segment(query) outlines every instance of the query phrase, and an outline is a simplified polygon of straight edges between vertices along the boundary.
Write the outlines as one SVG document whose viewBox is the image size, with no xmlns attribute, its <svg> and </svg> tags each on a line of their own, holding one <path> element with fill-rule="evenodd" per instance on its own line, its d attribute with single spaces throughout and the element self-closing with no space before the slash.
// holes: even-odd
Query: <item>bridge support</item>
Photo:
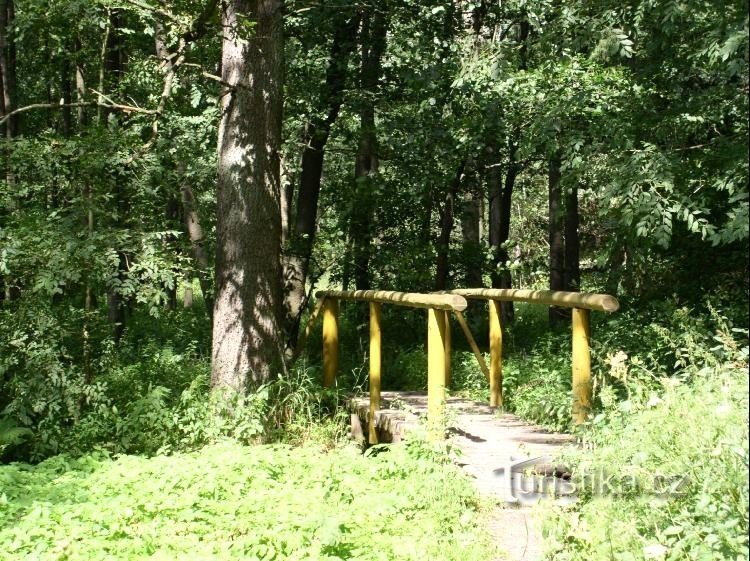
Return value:
<svg viewBox="0 0 750 561">
<path fill-rule="evenodd" d="M 323 348 L 322 352 L 323 368 L 323 386 L 328 387 L 333 386 L 338 369 L 339 355 L 339 344 L 338 321 L 339 305 L 338 300 L 331 298 L 325 298 L 323 306 Z"/>
<path fill-rule="evenodd" d="M 572 313 L 572 361 L 573 419 L 575 424 L 584 423 L 591 409 L 592 393 L 590 358 L 590 309 L 573 308 Z"/>
<path fill-rule="evenodd" d="M 369 402 L 368 425 L 368 439 L 370 444 L 378 444 L 377 425 L 376 415 L 380 408 L 381 396 L 381 367 L 382 363 L 381 356 L 381 304 L 376 302 L 369 302 L 370 317 L 369 378 Z"/>
<path fill-rule="evenodd" d="M 443 310 L 428 309 L 427 315 L 428 363 L 428 411 L 427 415 L 428 431 L 428 439 L 432 441 L 445 439 L 444 421 L 444 409 L 446 397 L 445 391 L 446 381 L 446 315 Z"/>
<path fill-rule="evenodd" d="M 448 389 L 451 387 L 452 375 L 452 343 L 451 320 L 451 310 L 443 310 L 445 317 L 445 388 Z"/>
<path fill-rule="evenodd" d="M 494 300 L 488 300 L 489 310 L 489 334 L 490 356 L 489 376 L 490 390 L 490 406 L 495 407 L 502 407 L 503 403 L 502 386 L 502 335 L 501 312 L 501 302 Z"/>
</svg>

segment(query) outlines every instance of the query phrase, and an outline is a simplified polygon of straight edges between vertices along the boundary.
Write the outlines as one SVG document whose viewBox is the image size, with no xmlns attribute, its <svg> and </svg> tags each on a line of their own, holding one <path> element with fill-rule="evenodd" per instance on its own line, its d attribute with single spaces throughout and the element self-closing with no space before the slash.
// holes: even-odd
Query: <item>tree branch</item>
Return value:
<svg viewBox="0 0 750 561">
<path fill-rule="evenodd" d="M 39 109 L 57 109 L 79 107 L 100 107 L 122 111 L 126 113 L 135 113 L 152 115 L 156 113 L 155 110 L 140 108 L 140 107 L 116 103 L 102 103 L 101 102 L 90 102 L 58 103 L 40 103 L 32 104 L 13 110 L 0 118 L 0 125 L 4 124 L 13 116 L 17 114 Z"/>
</svg>

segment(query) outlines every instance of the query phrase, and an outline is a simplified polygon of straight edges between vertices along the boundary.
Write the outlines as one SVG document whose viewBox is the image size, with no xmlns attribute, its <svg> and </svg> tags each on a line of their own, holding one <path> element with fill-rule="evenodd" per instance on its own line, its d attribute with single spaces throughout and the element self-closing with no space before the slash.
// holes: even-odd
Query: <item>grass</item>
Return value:
<svg viewBox="0 0 750 561">
<path fill-rule="evenodd" d="M 0 559 L 76 560 L 119 559 L 244 559 L 487 560 L 494 553 L 482 535 L 476 496 L 467 480 L 443 456 L 435 455 L 420 445 L 387 449 L 368 457 L 348 446 L 325 452 L 313 446 L 292 447 L 287 445 L 242 446 L 232 442 L 222 442 L 194 452 L 148 458 L 125 455 L 113 458 L 97 453 L 74 459 L 58 455 L 35 466 L 17 463 L 0 467 Z"/>
</svg>

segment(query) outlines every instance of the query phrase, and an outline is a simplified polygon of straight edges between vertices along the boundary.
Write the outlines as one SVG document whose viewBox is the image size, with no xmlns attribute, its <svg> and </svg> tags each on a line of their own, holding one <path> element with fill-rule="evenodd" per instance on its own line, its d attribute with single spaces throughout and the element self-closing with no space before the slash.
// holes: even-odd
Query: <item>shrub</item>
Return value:
<svg viewBox="0 0 750 561">
<path fill-rule="evenodd" d="M 663 334 L 667 342 L 664 348 L 671 348 L 679 359 L 679 376 L 668 377 L 645 369 L 642 359 L 635 364 L 623 353 L 612 362 L 610 377 L 627 398 L 621 401 L 609 385 L 602 389 L 602 410 L 584 431 L 585 450 L 567 458 L 582 484 L 582 475 L 612 474 L 618 482 L 623 476 L 638 484 L 624 486 L 617 494 L 599 497 L 584 485 L 578 503 L 571 508 L 553 508 L 547 526 L 551 559 L 563 561 L 595 558 L 687 560 L 702 559 L 748 559 L 748 356 L 746 332 L 742 343 L 734 339 L 742 330 L 733 330 L 721 315 L 714 314 L 715 331 L 713 335 L 696 338 L 690 326 L 674 335 Z M 666 498 L 653 495 L 654 487 L 665 481 L 680 483 L 679 492 Z M 688 348 L 685 341 L 695 341 L 695 347 Z"/>
</svg>

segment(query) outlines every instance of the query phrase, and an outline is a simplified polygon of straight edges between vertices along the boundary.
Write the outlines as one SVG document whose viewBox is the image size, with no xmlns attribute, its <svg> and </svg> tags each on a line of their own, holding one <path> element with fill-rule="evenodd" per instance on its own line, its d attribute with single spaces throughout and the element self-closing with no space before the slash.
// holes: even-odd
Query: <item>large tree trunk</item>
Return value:
<svg viewBox="0 0 750 561">
<path fill-rule="evenodd" d="M 549 256 L 549 290 L 565 290 L 564 259 L 563 214 L 561 204 L 561 185 L 560 158 L 558 153 L 549 157 L 548 166 L 548 189 L 549 197 L 548 220 Z M 556 307 L 550 307 L 549 316 L 550 325 L 557 323 L 565 317 L 561 309 Z"/>
<path fill-rule="evenodd" d="M 360 112 L 360 136 L 355 165 L 355 191 L 357 199 L 352 212 L 351 223 L 355 288 L 359 290 L 369 289 L 371 283 L 369 267 L 370 263 L 372 230 L 371 225 L 375 208 L 374 182 L 379 166 L 375 118 L 375 101 L 381 69 L 381 60 L 386 44 L 387 22 L 387 12 L 383 6 L 378 9 L 367 8 L 362 17 L 362 29 L 361 34 L 362 56 L 360 84 L 365 97 Z"/>
<path fill-rule="evenodd" d="M 467 160 L 463 159 L 460 163 L 458 168 L 454 176 L 451 180 L 446 191 L 444 202 L 440 212 L 440 231 L 437 242 L 436 276 L 435 281 L 435 290 L 445 290 L 448 286 L 448 281 L 450 270 L 449 255 L 451 234 L 453 229 L 454 219 L 454 208 L 456 195 L 458 191 Z"/>
<path fill-rule="evenodd" d="M 325 149 L 330 133 L 331 128 L 338 116 L 343 100 L 343 94 L 348 72 L 349 58 L 355 46 L 360 17 L 359 13 L 336 26 L 331 48 L 324 92 L 322 101 L 327 111 L 325 119 L 315 119 L 308 124 L 305 133 L 305 146 L 302 156 L 300 185 L 297 198 L 296 213 L 284 269 L 286 292 L 286 321 L 290 347 L 295 346 L 301 314 L 305 306 L 306 291 L 305 286 L 307 280 L 317 223 L 318 202 L 321 185 Z"/>
<path fill-rule="evenodd" d="M 580 254 L 579 231 L 578 194 L 578 190 L 575 185 L 566 194 L 565 203 L 565 290 L 572 291 L 578 291 L 580 288 Z"/>
<path fill-rule="evenodd" d="M 228 0 L 223 7 L 222 79 L 230 88 L 222 97 L 222 111 L 218 141 L 217 226 L 215 301 L 213 323 L 212 368 L 212 387 L 239 392 L 247 391 L 249 387 L 268 380 L 275 369 L 282 366 L 284 339 L 282 331 L 281 220 L 280 151 L 282 115 L 283 53 L 282 0 Z M 246 29 L 246 21 L 256 22 L 250 33 Z"/>
</svg>

